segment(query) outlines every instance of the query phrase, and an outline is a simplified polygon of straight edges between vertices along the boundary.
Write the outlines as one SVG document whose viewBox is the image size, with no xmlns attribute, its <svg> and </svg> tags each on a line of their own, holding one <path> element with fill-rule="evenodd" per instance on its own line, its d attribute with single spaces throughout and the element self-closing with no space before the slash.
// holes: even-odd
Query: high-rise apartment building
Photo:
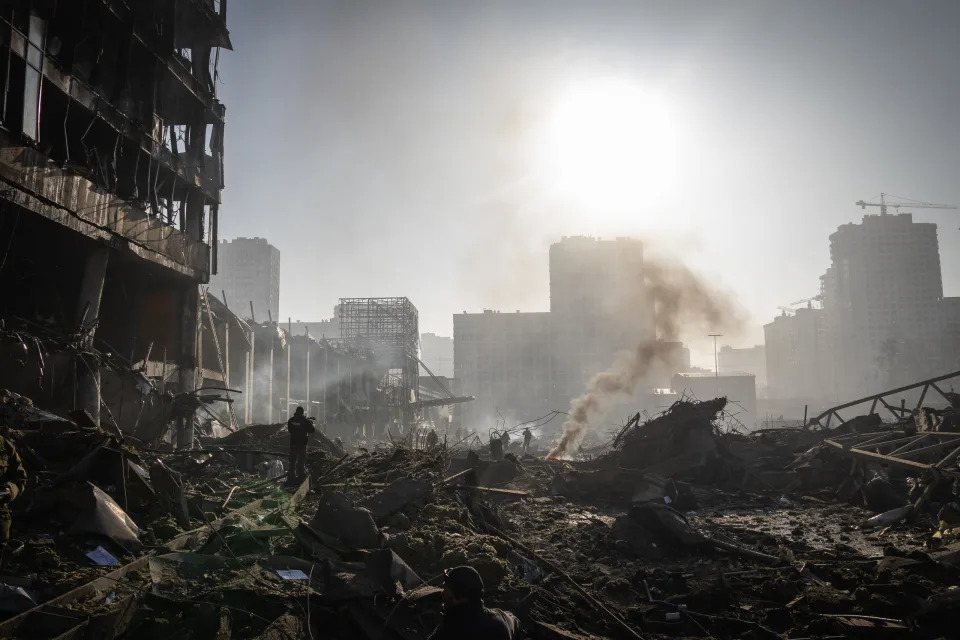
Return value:
<svg viewBox="0 0 960 640">
<path fill-rule="evenodd" d="M 590 378 L 612 366 L 620 352 L 633 350 L 644 341 L 655 339 L 654 306 L 648 296 L 644 280 L 643 244 L 627 237 L 609 241 L 586 237 L 566 237 L 550 247 L 550 313 L 503 313 L 489 310 L 479 313 L 454 315 L 454 376 L 461 381 L 463 393 L 477 399 L 459 408 L 464 426 L 477 429 L 485 424 L 492 427 L 501 416 L 511 424 L 568 408 L 571 399 L 583 393 Z M 671 364 L 657 367 L 637 385 L 639 390 L 668 387 L 674 372 L 689 369 L 689 353 L 679 342 L 664 344 L 664 353 L 671 353 Z"/>
<path fill-rule="evenodd" d="M 250 317 L 252 303 L 254 318 L 259 322 L 270 320 L 279 321 L 279 288 L 280 252 L 263 238 L 250 238 L 240 237 L 230 241 L 224 240 L 220 242 L 218 249 L 218 270 L 216 275 L 211 278 L 210 291 L 219 297 L 223 291 L 228 305 L 235 313 L 243 317 Z"/>
<path fill-rule="evenodd" d="M 420 356 L 421 360 L 430 370 L 434 375 L 450 378 L 454 378 L 454 343 L 453 338 L 446 336 L 440 336 L 433 333 L 422 333 L 420 344 L 421 352 Z"/>
<path fill-rule="evenodd" d="M 960 370 L 960 297 L 944 297 L 941 303 L 941 309 L 942 361 L 941 368 L 943 373 Z"/>
<path fill-rule="evenodd" d="M 632 349 L 642 342 L 655 338 L 654 305 L 648 296 L 644 281 L 644 257 L 642 241 L 630 238 L 618 238 L 610 240 L 578 236 L 564 238 L 550 247 L 549 258 L 550 280 L 550 301 L 557 367 L 554 381 L 559 393 L 572 397 L 583 390 L 585 384 L 592 375 L 609 367 L 618 352 Z"/>
<path fill-rule="evenodd" d="M 936 224 L 914 222 L 911 214 L 865 215 L 860 224 L 844 224 L 831 237 L 831 265 L 822 279 L 823 304 L 827 314 L 832 370 L 839 396 L 851 398 L 939 373 L 941 356 L 939 344 L 942 325 L 941 301 L 943 296 Z"/>
<path fill-rule="evenodd" d="M 827 350 L 827 328 L 825 310 L 817 308 L 799 308 L 792 314 L 785 313 L 764 326 L 767 382 L 767 397 L 774 399 L 794 399 L 817 400 L 835 399 L 830 374 L 831 368 L 829 354 Z"/>
<path fill-rule="evenodd" d="M 486 309 L 483 313 L 454 314 L 454 374 L 461 382 L 463 393 L 475 396 L 475 401 L 457 406 L 462 424 L 471 428 L 494 427 L 501 418 L 507 421 L 509 426 L 547 413 L 556 407 L 551 384 L 553 361 L 553 342 L 551 332 L 551 313 L 502 313 Z"/>
<path fill-rule="evenodd" d="M 765 396 L 767 385 L 767 370 L 765 350 L 764 344 L 745 348 L 735 348 L 727 345 L 721 347 L 717 355 L 717 364 L 720 375 L 749 374 L 755 377 L 757 387 L 760 394 Z"/>
</svg>

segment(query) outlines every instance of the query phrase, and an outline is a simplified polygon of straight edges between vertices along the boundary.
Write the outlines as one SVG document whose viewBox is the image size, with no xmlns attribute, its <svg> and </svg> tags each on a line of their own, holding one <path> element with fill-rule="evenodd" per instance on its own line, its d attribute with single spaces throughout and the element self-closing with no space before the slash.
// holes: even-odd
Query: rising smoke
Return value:
<svg viewBox="0 0 960 640">
<path fill-rule="evenodd" d="M 646 305 L 652 301 L 655 306 L 656 338 L 641 341 L 634 350 L 619 354 L 610 368 L 593 376 L 588 383 L 586 392 L 572 401 L 560 442 L 548 457 L 557 458 L 578 447 L 588 429 L 604 417 L 613 405 L 634 393 L 638 385 L 656 368 L 674 366 L 677 350 L 670 342 L 678 341 L 684 331 L 696 335 L 718 330 L 725 331 L 734 330 L 740 323 L 740 312 L 724 295 L 708 286 L 703 280 L 683 265 L 649 260 L 644 263 L 644 275 L 641 292 L 626 290 L 617 293 L 625 300 L 642 300 Z M 640 309 L 630 310 L 628 305 L 627 313 L 642 314 Z"/>
</svg>

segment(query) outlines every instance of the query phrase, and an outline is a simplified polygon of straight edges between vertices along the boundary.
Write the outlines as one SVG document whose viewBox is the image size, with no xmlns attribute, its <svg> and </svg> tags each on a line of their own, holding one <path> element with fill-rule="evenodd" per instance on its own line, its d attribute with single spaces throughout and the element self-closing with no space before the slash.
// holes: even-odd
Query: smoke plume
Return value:
<svg viewBox="0 0 960 640">
<path fill-rule="evenodd" d="M 588 383 L 586 392 L 573 400 L 560 442 L 548 457 L 557 458 L 578 447 L 588 429 L 601 419 L 616 402 L 632 395 L 639 384 L 656 368 L 674 366 L 678 354 L 675 342 L 679 340 L 683 331 L 704 333 L 720 330 L 734 329 L 740 322 L 740 313 L 725 295 L 712 289 L 684 265 L 646 260 L 643 267 L 644 277 L 639 287 L 619 292 L 623 301 L 643 301 L 642 304 L 654 304 L 656 338 L 643 340 L 632 351 L 620 353 L 610 368 L 593 376 Z M 630 309 L 633 304 L 624 303 L 625 313 L 643 316 L 643 309 Z"/>
</svg>

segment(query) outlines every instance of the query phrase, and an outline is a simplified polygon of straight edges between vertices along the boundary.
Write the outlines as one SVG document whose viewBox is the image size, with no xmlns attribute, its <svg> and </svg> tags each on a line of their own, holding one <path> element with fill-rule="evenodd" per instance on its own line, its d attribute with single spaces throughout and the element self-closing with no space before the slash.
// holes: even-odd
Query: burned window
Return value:
<svg viewBox="0 0 960 640">
<path fill-rule="evenodd" d="M 26 46 L 25 58 L 26 62 L 22 127 L 23 133 L 32 139 L 37 141 L 38 135 L 41 99 L 43 52 L 43 45 L 45 26 L 44 20 L 32 14 L 29 21 L 29 34 Z"/>
</svg>

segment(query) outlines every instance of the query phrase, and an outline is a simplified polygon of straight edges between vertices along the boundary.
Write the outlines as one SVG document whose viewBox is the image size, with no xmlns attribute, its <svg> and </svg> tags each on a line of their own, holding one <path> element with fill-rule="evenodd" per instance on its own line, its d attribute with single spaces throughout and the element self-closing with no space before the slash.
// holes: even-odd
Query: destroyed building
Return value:
<svg viewBox="0 0 960 640">
<path fill-rule="evenodd" d="M 6 293 L 1 309 L 4 359 L 20 365 L 4 367 L 0 385 L 21 392 L 58 411 L 82 407 L 97 421 L 100 417 L 102 379 L 154 365 L 173 369 L 167 377 L 175 389 L 194 391 L 200 379 L 222 379 L 222 374 L 198 369 L 197 340 L 200 317 L 199 286 L 216 270 L 218 214 L 223 178 L 224 107 L 217 98 L 216 80 L 220 51 L 232 48 L 226 25 L 226 3 L 168 0 L 145 3 L 95 2 L 46 2 L 13 0 L 0 4 L 0 36 L 5 62 L 0 68 L 3 99 L 0 103 L 0 248 L 0 284 Z"/>
</svg>

